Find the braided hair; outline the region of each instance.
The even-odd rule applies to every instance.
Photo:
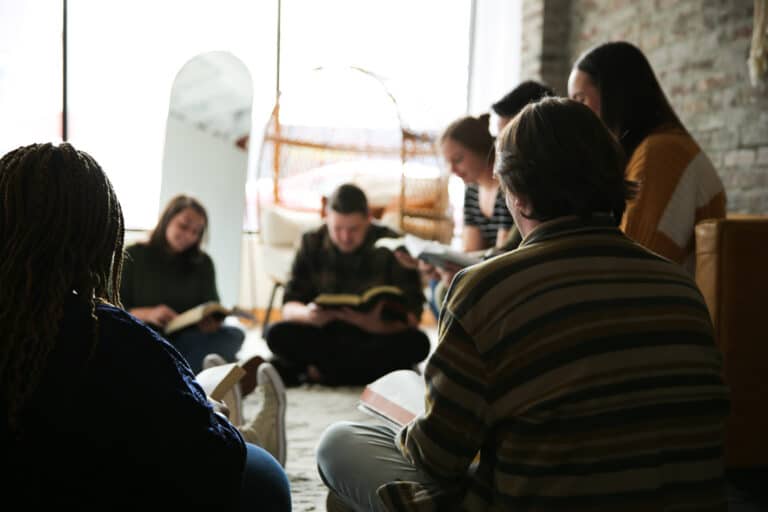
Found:
[[[56,343],[66,301],[75,299],[88,305],[92,320],[92,350],[97,342],[98,325],[95,309],[97,302],[110,302],[119,306],[119,284],[122,262],[124,226],[121,208],[110,182],[99,165],[91,156],[67,143],[58,146],[48,143],[21,147],[8,153],[0,159],[0,302],[0,367],[1,399],[10,428],[15,429],[19,412],[39,384],[48,358]]]

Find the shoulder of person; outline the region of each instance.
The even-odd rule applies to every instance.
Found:
[[[683,158],[690,160],[702,150],[694,139],[683,129],[676,127],[660,127],[648,135],[639,145],[632,156],[638,155],[642,155],[648,158],[657,158],[672,159]]]
[[[135,261],[140,261],[150,257],[151,248],[147,242],[138,242],[128,246],[124,250],[124,261],[134,262]]]
[[[461,270],[455,276],[450,286],[448,308],[460,316],[478,302],[483,295],[487,294],[490,288],[502,282],[507,286],[516,286],[517,282],[513,279],[508,279],[510,275],[510,270],[525,260],[539,257],[521,247],[520,249],[501,254]],[[522,272],[527,265],[520,266]]]
[[[167,343],[161,335],[146,324],[124,310],[114,305],[107,303],[97,304],[95,313],[99,321],[99,326],[100,336],[103,340],[106,335],[113,340],[128,340],[132,343],[142,340],[151,343]]]
[[[372,222],[369,229],[372,229],[373,237],[374,241],[383,238],[399,238],[404,235],[394,230],[388,226],[376,222]]]
[[[301,245],[307,247],[318,247],[322,245],[325,240],[329,238],[329,233],[327,224],[323,223],[324,224],[306,231],[301,236]]]

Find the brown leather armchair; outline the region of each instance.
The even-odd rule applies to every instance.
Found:
[[[751,467],[768,464],[768,217],[756,216],[732,216],[725,219],[703,221],[696,226],[696,280],[706,300],[713,322],[717,341],[724,358],[724,377],[731,391],[731,409],[726,428],[726,466],[731,467]]]

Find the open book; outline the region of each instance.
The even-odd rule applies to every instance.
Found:
[[[367,385],[361,394],[358,404],[360,410],[385,421],[397,429],[401,428],[425,411],[426,395],[426,386],[423,376],[412,370],[396,370],[385,375]],[[479,462],[479,451],[474,458],[475,463]]]
[[[364,389],[359,400],[359,408],[363,411],[383,419],[397,427],[401,427],[423,412],[425,407],[425,385],[423,376],[412,370],[396,370],[385,375],[367,385]]]
[[[196,375],[196,380],[201,386],[208,396],[216,400],[222,400],[228,391],[234,387],[246,373],[244,369],[234,362],[226,364],[212,367],[203,370]]]
[[[196,380],[210,398],[224,403],[229,408],[229,420],[236,425],[242,424],[242,400],[238,383],[247,372],[237,363],[234,362],[223,365],[211,367],[203,370],[196,375]]]
[[[382,313],[384,319],[405,321],[407,319],[406,298],[403,292],[400,288],[390,285],[379,285],[370,288],[361,294],[341,293],[337,294],[323,293],[316,296],[313,302],[323,308],[336,308],[347,307],[363,311],[368,311],[374,307],[380,302],[384,302]]]
[[[482,253],[467,253],[456,250],[448,245],[442,244],[436,241],[425,240],[407,233],[404,237],[398,238],[380,238],[374,243],[375,247],[383,247],[392,251],[401,250],[405,250],[412,256],[438,267],[445,267],[447,263],[463,268],[478,263],[482,261]]]
[[[252,314],[244,310],[237,308],[228,308],[216,302],[211,301],[199,305],[183,312],[178,315],[165,326],[164,333],[169,334],[198,323],[204,318],[212,315],[222,319],[227,316],[233,315],[248,319],[253,321],[255,318]]]

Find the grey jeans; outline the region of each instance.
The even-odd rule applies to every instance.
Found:
[[[435,481],[415,467],[403,456],[395,445],[395,437],[397,432],[390,427],[382,424],[366,424],[347,422],[339,422],[328,427],[322,435],[317,447],[316,455],[320,476],[328,487],[337,494],[350,507],[357,511],[386,511],[376,492],[377,488],[383,484],[398,480],[419,482],[428,487],[436,486]]]

